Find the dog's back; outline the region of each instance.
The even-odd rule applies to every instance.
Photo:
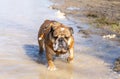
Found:
[[[57,21],[51,20],[45,20],[43,24],[41,26],[38,33],[38,37],[39,49],[40,49],[39,52],[42,53],[43,53],[44,47],[44,43],[46,35],[47,36],[51,29],[51,25],[55,22]]]
[[[51,23],[55,22],[56,21],[46,20],[45,20],[43,24],[41,26],[38,33],[38,40],[43,40],[50,30],[50,27],[49,27]]]

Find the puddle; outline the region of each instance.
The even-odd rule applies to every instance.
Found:
[[[52,10],[48,8],[48,7],[53,4],[47,0],[41,0],[43,1],[37,0],[22,0],[18,1],[14,0],[3,0],[5,1],[0,1],[0,43],[1,41],[0,48],[0,79],[81,79],[90,79],[88,78],[95,79],[117,79],[119,78],[118,74],[113,72],[111,66],[112,66],[115,59],[116,58],[120,55],[120,46],[117,46],[118,43],[114,41],[109,41],[99,36],[94,35],[90,35],[92,36],[88,38],[82,38],[82,34],[78,34],[79,29],[75,26],[81,25],[79,26],[87,28],[85,24],[78,24],[72,21],[69,21],[65,18],[61,18],[57,17],[56,13],[57,11],[56,10]],[[62,23],[73,27],[75,32],[74,34],[75,40],[75,57],[74,62],[70,64],[66,63],[66,60],[58,58],[54,61],[57,68],[57,70],[52,72],[48,71],[47,68],[47,64],[46,60],[45,55],[39,56],[38,52],[37,33],[41,24],[42,24],[45,19],[51,19],[56,20]]]

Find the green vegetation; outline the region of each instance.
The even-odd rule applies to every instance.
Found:
[[[91,14],[87,14],[87,17],[93,18],[94,20],[93,24],[94,23],[98,24],[95,26],[101,28],[105,28],[108,27],[106,28],[112,31],[120,34],[120,22],[118,20],[114,20],[109,18],[104,17],[106,16],[103,17],[99,16],[99,18],[97,14],[93,14],[89,13]]]
[[[110,19],[104,17],[100,18],[96,18],[95,22],[93,22],[97,24],[97,27],[103,28],[101,27],[107,26],[108,29],[112,31],[120,34],[120,22],[113,20],[109,18]]]
[[[111,26],[111,30],[120,34],[120,23],[116,24],[112,24]]]

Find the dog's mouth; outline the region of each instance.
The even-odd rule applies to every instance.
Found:
[[[68,50],[68,46],[66,42],[65,43],[64,39],[61,38],[57,40],[56,41],[53,45],[53,47],[54,51],[61,52],[67,52]]]

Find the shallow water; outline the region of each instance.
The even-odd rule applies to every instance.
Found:
[[[64,18],[59,18],[59,17],[56,13],[58,12],[57,11],[49,9],[48,7],[53,4],[46,0],[0,0],[0,79],[116,79],[120,78],[118,74],[113,72],[112,70],[112,66],[115,59],[115,58],[119,57],[120,53],[120,47],[118,42],[108,40],[96,35],[92,35],[91,37],[87,38],[82,38],[82,34],[78,34],[78,30],[75,26],[80,25],[84,28],[85,26],[85,28],[90,27],[85,24],[78,23],[78,24],[72,21],[70,21]],[[39,28],[45,19],[51,19],[56,20],[74,28],[75,34],[74,32],[75,42],[75,57],[74,62],[70,64],[66,63],[66,58],[62,57],[58,58],[54,61],[57,68],[57,70],[52,72],[47,70],[47,65],[46,61],[45,54],[41,56],[38,55],[38,51],[37,34]]]

